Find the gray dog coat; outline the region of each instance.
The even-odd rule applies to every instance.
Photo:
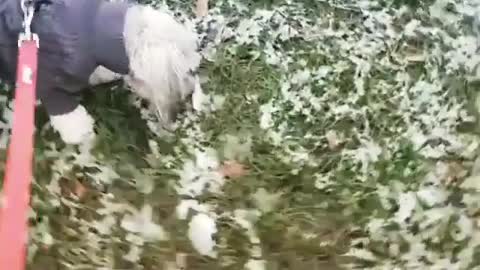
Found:
[[[121,74],[129,74],[129,63],[124,44],[124,28],[126,12],[130,4],[123,2],[109,2],[102,0],[51,0],[47,1],[38,1],[37,9],[32,22],[32,31],[39,36],[40,43],[38,63],[37,94],[47,111],[51,115],[58,115],[72,112],[79,104],[78,93],[88,87],[88,81],[90,76],[98,66],[103,66],[112,71]],[[0,78],[5,81],[13,83],[15,78],[18,48],[17,44],[18,36],[22,29],[23,16],[19,0],[3,0],[0,4]]]

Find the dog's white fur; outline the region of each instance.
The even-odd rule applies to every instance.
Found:
[[[113,72],[102,66],[98,67],[90,77],[89,84],[95,85],[117,80],[123,77],[132,91],[141,97],[148,100],[164,125],[168,126],[173,119],[171,114],[175,107],[193,93],[194,89],[199,87],[198,77],[192,73],[197,69],[200,63],[201,57],[197,50],[197,38],[195,33],[190,31],[168,14],[154,9],[148,6],[133,6],[127,10],[124,32],[125,45],[130,64],[130,75],[122,76]],[[94,121],[83,106],[78,106],[72,113],[51,117],[52,126],[59,132],[63,140],[69,144],[79,144],[92,138]]]
[[[75,144],[87,142],[94,138],[94,132],[93,128],[94,124],[94,120],[88,113],[85,108],[80,104],[75,110],[67,114],[54,116],[50,116],[50,121],[53,128],[58,131],[62,139],[67,143],[71,144]]]
[[[135,93],[148,100],[153,104],[158,115],[164,124],[171,121],[171,109],[193,92],[195,81],[191,72],[196,70],[200,62],[200,54],[196,51],[197,47],[196,35],[177,22],[169,15],[147,6],[135,6],[127,10],[125,30],[125,44],[130,63],[131,74],[127,78],[127,82]]]

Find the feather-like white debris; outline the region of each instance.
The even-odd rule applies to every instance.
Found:
[[[407,218],[411,217],[412,214],[417,204],[417,199],[414,193],[413,192],[410,192],[406,193],[400,194],[398,201],[399,209],[396,213],[395,216],[395,220],[399,223],[403,223],[405,222]]]
[[[217,232],[216,224],[214,220],[206,214],[200,213],[193,217],[189,224],[188,236],[191,241],[193,246],[198,253],[215,258],[217,255],[215,251],[213,250],[216,244],[213,239],[213,235]]]
[[[167,235],[162,226],[157,224],[152,221],[152,207],[149,205],[145,205],[141,210],[136,213],[132,215],[126,215],[123,219],[121,223],[121,227],[127,231],[133,233],[140,235],[146,241],[159,241],[167,239]]]
[[[196,200],[182,200],[178,205],[176,209],[176,212],[178,219],[183,220],[187,219],[189,211],[192,210],[196,210],[194,211],[206,213],[210,211],[210,209],[208,205],[201,204]]]
[[[245,265],[245,269],[248,270],[265,270],[266,268],[266,262],[263,260],[254,259],[250,259]]]

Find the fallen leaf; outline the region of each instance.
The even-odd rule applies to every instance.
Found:
[[[176,266],[175,262],[169,261],[168,260],[164,262],[164,264],[163,269],[168,270],[178,270],[177,266]]]
[[[226,161],[220,166],[219,171],[224,177],[235,178],[241,177],[247,174],[248,172],[247,168],[242,164],[236,161]]]
[[[207,15],[208,13],[208,0],[197,0],[196,5],[196,13],[197,17],[203,17]]]
[[[187,254],[185,253],[177,253],[176,256],[176,265],[177,269],[187,269]]]
[[[79,199],[82,199],[85,195],[87,193],[87,189],[80,181],[76,180],[73,192]]]
[[[408,45],[405,49],[406,54],[405,52],[404,58],[409,62],[415,62],[413,63],[420,62],[424,62],[426,57],[425,56],[423,52],[419,51],[416,48],[409,46]]]
[[[253,199],[255,204],[259,210],[265,213],[270,212],[273,210],[279,201],[279,200],[282,195],[282,193],[270,193],[266,190],[264,188],[260,188],[252,196]]]
[[[59,181],[60,191],[61,195],[65,197],[70,196],[71,196],[72,192],[72,182],[68,179],[64,177],[62,177]]]
[[[446,175],[445,184],[448,185],[458,184],[458,182],[465,178],[468,173],[468,171],[458,162],[453,161],[449,163],[447,168],[448,170]]]
[[[405,55],[407,56],[405,57],[407,61],[412,62],[424,62],[426,57],[425,56],[424,54],[413,54],[409,55]]]
[[[337,132],[333,130],[330,130],[326,132],[325,136],[327,140],[328,144],[330,150],[337,150],[342,144],[344,142],[341,137]]]
[[[157,241],[163,241],[168,239],[168,235],[161,225],[158,224],[153,221],[153,209],[151,205],[146,204],[139,210],[134,213],[124,216],[121,222],[120,226],[128,232],[133,233],[141,237],[143,240],[152,242]]]

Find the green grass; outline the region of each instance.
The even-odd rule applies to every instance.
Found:
[[[278,207],[274,212],[265,215],[255,222],[265,255],[273,269],[297,269],[317,265],[323,269],[338,269],[337,261],[342,259],[337,255],[346,251],[349,219],[324,205],[337,199],[335,194],[318,194],[310,179],[312,168],[297,175],[290,174],[293,167],[285,166],[272,152],[272,146],[263,141],[264,132],[258,128],[258,103],[247,102],[245,97],[252,94],[259,95],[258,102],[265,102],[275,95],[278,88],[278,73],[259,61],[239,58],[224,52],[215,63],[208,67],[208,73],[213,75],[205,90],[226,96],[223,109],[207,116],[201,124],[206,134],[206,146],[222,149],[225,143],[224,134],[247,134],[253,142],[253,151],[245,162],[252,170],[247,176],[229,181],[224,187],[224,195],[207,194],[200,199],[215,204],[223,211],[256,207],[250,196],[259,188],[264,188],[271,192],[283,192]],[[220,222],[220,239],[224,239],[228,248],[222,249],[219,255],[221,261],[233,260],[234,264],[222,268],[217,261],[205,259],[195,253],[185,235],[187,224],[176,219],[173,214],[179,199],[169,184],[174,179],[162,168],[151,168],[143,158],[149,154],[146,140],[152,137],[136,110],[125,103],[124,92],[101,92],[95,93],[95,100],[89,108],[97,118],[98,143],[94,153],[105,157],[98,160],[113,166],[122,178],[101,190],[85,174],[85,169],[78,168],[62,181],[65,190],[72,187],[72,181],[78,180],[88,187],[90,194],[80,202],[78,211],[75,215],[70,212],[70,206],[65,205],[55,209],[46,209],[36,214],[49,217],[51,233],[58,243],[47,250],[38,252],[31,263],[30,269],[42,269],[47,266],[51,269],[66,269],[65,265],[60,265],[60,261],[85,262],[87,266],[92,263],[86,255],[74,255],[67,252],[86,248],[85,232],[78,232],[80,222],[91,222],[97,218],[96,210],[100,206],[98,200],[106,190],[114,194],[117,201],[139,206],[146,202],[153,206],[160,222],[173,236],[169,243],[147,247],[141,261],[145,269],[155,269],[167,258],[171,259],[175,252],[182,251],[191,255],[188,264],[190,269],[240,269],[248,259],[249,244],[241,228],[229,219]],[[134,170],[143,173],[150,169],[156,186],[149,196],[138,193],[130,181]],[[133,265],[121,261],[120,255],[126,252],[124,245],[109,240],[107,244],[116,254],[115,269],[132,269]],[[47,169],[37,169],[37,179],[49,179],[51,172]],[[44,193],[44,200],[53,195],[45,191],[43,185],[38,185],[36,191],[40,194]],[[333,240],[333,244],[326,247],[319,247],[318,242],[323,240]],[[302,234],[308,232],[318,236],[304,241]],[[47,158],[37,158],[37,166],[49,162]],[[37,152],[42,153],[44,149],[38,148]],[[42,147],[40,142],[36,147]],[[79,269],[92,269],[87,267]]]

